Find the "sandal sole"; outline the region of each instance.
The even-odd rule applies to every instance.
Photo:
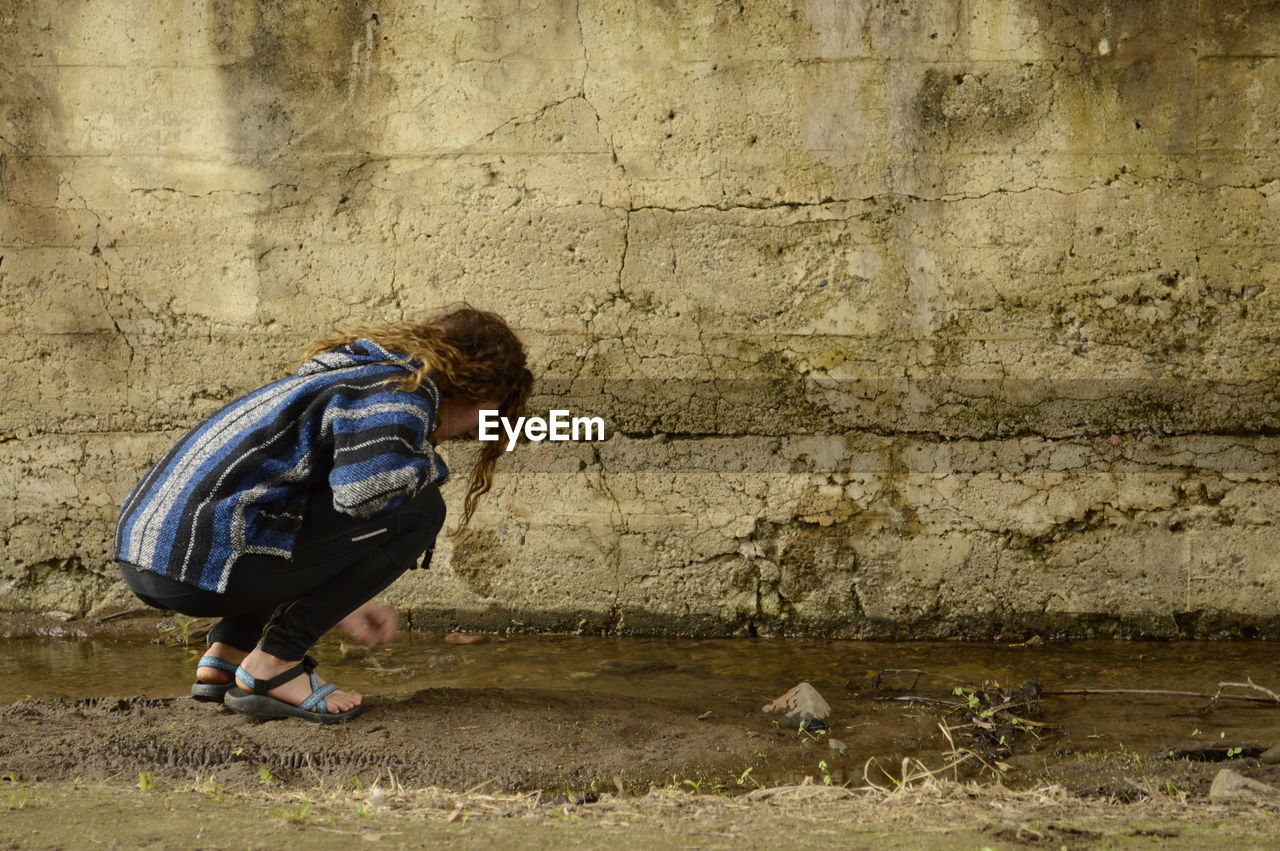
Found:
[[[368,708],[362,703],[343,713],[321,713],[303,709],[267,695],[258,695],[249,693],[238,687],[228,689],[223,704],[239,713],[262,720],[274,720],[290,718],[299,718],[316,723],[327,724],[342,723],[357,717]]]
[[[233,686],[232,684],[210,684],[196,682],[191,689],[191,697],[197,701],[222,703],[226,694]]]

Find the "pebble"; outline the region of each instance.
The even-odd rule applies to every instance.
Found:
[[[474,644],[482,642],[486,640],[486,636],[482,635],[461,633],[459,632],[453,632],[444,636],[443,640],[447,643],[456,644]]]
[[[839,739],[833,738],[829,740],[829,747],[840,755],[843,756],[847,756],[849,752],[848,746]]]
[[[1276,788],[1264,783],[1245,777],[1237,772],[1230,769],[1223,769],[1218,772],[1213,781],[1209,793],[1210,802],[1218,802],[1253,797],[1261,795],[1271,796],[1280,793]]]
[[[1261,761],[1266,764],[1276,764],[1280,763],[1280,743],[1265,751],[1260,757]]]

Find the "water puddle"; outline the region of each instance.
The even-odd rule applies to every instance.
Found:
[[[1280,691],[1280,643],[1157,643],[1096,641],[1019,647],[992,643],[874,643],[827,640],[729,639],[701,640],[575,636],[488,636],[477,644],[451,644],[436,635],[404,633],[394,646],[371,653],[326,639],[317,649],[325,677],[372,698],[440,687],[464,688],[543,689],[584,694],[676,700],[712,717],[759,722],[761,706],[799,682],[811,682],[834,708],[830,734],[849,744],[861,761],[869,756],[937,755],[937,709],[875,699],[909,694],[914,674],[889,675],[880,691],[871,687],[876,674],[886,669],[915,669],[977,686],[991,680],[1011,688],[1033,679],[1047,690],[1074,688],[1175,690],[1213,693],[1221,682],[1254,682]],[[1198,712],[1206,701],[1182,696],[1044,696],[1042,721],[1054,727],[1034,749],[1051,759],[1074,753],[1123,749],[1149,755],[1169,746],[1188,743],[1249,742],[1265,746],[1280,742],[1280,706],[1221,703],[1209,715]],[[0,659],[0,704],[31,698],[145,695],[156,697],[188,695],[197,647],[43,639],[4,641]],[[925,677],[913,693],[953,701],[952,682]],[[842,765],[834,776],[839,780],[856,767]],[[810,763],[823,753],[812,749]]]

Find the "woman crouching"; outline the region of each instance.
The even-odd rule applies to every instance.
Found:
[[[309,648],[336,625],[367,647],[391,642],[397,631],[396,611],[373,598],[422,558],[427,565],[447,513],[439,488],[450,473],[434,447],[449,439],[476,439],[480,409],[498,410],[503,417],[523,416],[533,382],[522,343],[500,316],[465,305],[421,320],[362,327],[312,342],[297,373],[239,397],[194,427],[142,477],[124,501],[117,525],[114,556],[129,587],[146,604],[192,616],[222,618],[209,632],[207,654],[199,660],[192,697],[225,702],[231,709],[259,718],[299,717],[322,723],[350,720],[366,708],[359,694],[340,690],[316,676]],[[471,475],[459,532],[468,525],[479,497],[489,490],[500,443],[485,442]]]

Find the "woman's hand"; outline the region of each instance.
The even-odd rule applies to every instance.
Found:
[[[396,637],[398,626],[398,616],[395,609],[377,600],[370,600],[339,622],[338,626],[358,642],[367,647],[373,647],[391,642]]]

